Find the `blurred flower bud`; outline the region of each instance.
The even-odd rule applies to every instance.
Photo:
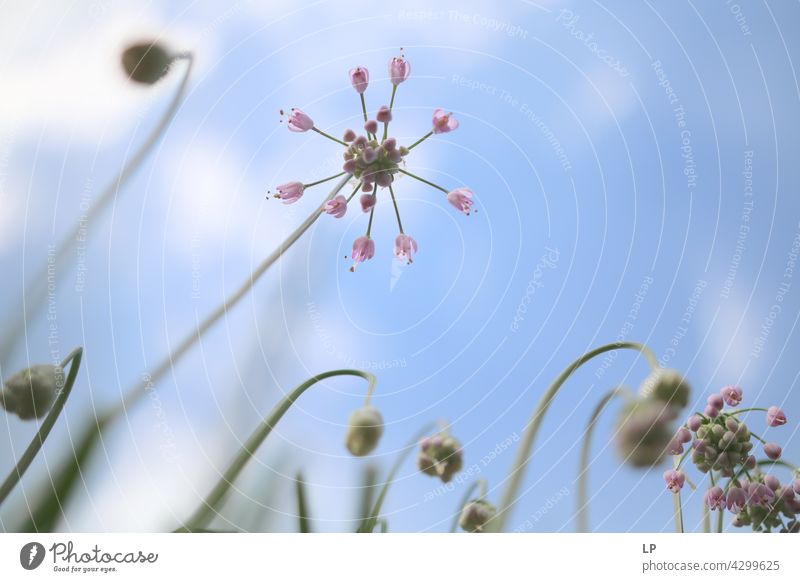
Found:
[[[779,479],[773,475],[769,474],[764,476],[764,484],[768,487],[773,491],[777,491],[781,487]]]
[[[703,420],[700,416],[695,414],[690,417],[687,422],[687,425],[690,430],[696,433],[702,424]]]
[[[781,447],[775,443],[768,443],[764,445],[764,451],[768,458],[772,460],[776,460],[780,458],[782,451]]]
[[[671,424],[676,415],[675,408],[662,402],[650,399],[645,399],[630,403],[622,409],[617,424],[616,439],[618,451],[624,460],[634,466],[643,467],[658,464],[662,459],[668,446],[671,444],[674,433]]]
[[[121,55],[121,64],[127,75],[134,82],[150,85],[154,84],[167,74],[172,57],[163,47],[156,42],[140,42],[128,46]]]
[[[690,388],[684,379],[683,375],[674,369],[656,368],[645,380],[640,388],[640,395],[646,398],[651,398],[674,406],[678,408],[683,408],[688,404]]]
[[[46,365],[37,365],[17,373],[6,382],[4,390],[0,394],[0,402],[7,411],[18,415],[21,419],[26,420],[43,417],[50,410],[57,395],[64,384],[64,372],[62,368],[48,364]]]
[[[452,478],[463,466],[461,445],[456,439],[446,433],[440,433],[433,436],[422,439],[417,459],[417,465],[420,471],[428,475],[438,477],[445,483],[449,482]]]
[[[355,456],[363,456],[368,454],[374,450],[378,443],[383,433],[383,420],[379,411],[373,407],[369,406],[365,406],[357,409],[350,414],[346,439],[346,445],[349,452]]]
[[[484,531],[483,529],[488,522],[496,515],[496,508],[490,503],[482,499],[478,499],[468,502],[463,509],[459,521],[459,526],[464,530],[471,533],[479,533]]]

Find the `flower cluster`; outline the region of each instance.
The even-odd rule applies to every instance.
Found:
[[[440,478],[443,483],[448,483],[462,467],[463,461],[461,445],[457,440],[444,431],[435,435],[423,438],[420,443],[420,450],[417,457],[417,465],[420,471],[428,475]]]
[[[657,368],[643,382],[638,397],[630,401],[622,408],[616,429],[616,441],[619,454],[627,462],[636,467],[652,466],[659,463],[663,458],[674,436],[674,422],[679,412],[687,404],[690,388],[680,373],[672,369]]]
[[[691,461],[699,471],[711,475],[712,486],[706,490],[703,499],[707,508],[712,511],[728,510],[734,514],[733,525],[738,526],[752,526],[755,531],[770,531],[776,527],[789,532],[797,528],[796,514],[800,511],[800,501],[796,496],[800,488],[799,481],[783,486],[775,475],[761,473],[758,467],[776,463],[783,452],[778,444],[769,442],[750,430],[741,417],[746,413],[757,411],[764,412],[767,427],[780,427],[788,422],[785,414],[779,407],[735,409],[743,400],[743,390],[736,386],[725,386],[720,391],[709,396],[703,411],[693,414],[675,434],[668,447],[671,454],[681,456],[678,466],[691,454]],[[666,487],[674,493],[679,493],[687,477],[680,468],[664,472]],[[761,442],[766,459],[758,461],[754,453],[755,441]],[[783,521],[784,516],[790,520],[788,524]]]
[[[396,214],[399,233],[395,239],[394,250],[395,258],[410,264],[418,249],[417,241],[404,232],[393,184],[400,174],[416,179],[446,194],[447,201],[460,212],[469,215],[473,205],[473,192],[465,187],[448,190],[405,169],[405,158],[417,146],[431,136],[451,132],[460,126],[452,113],[437,108],[433,113],[431,130],[409,146],[399,145],[396,139],[388,135],[396,92],[399,85],[408,79],[411,69],[410,63],[402,55],[391,59],[388,69],[392,90],[389,104],[380,107],[373,118],[369,118],[364,95],[369,84],[369,71],[363,67],[355,67],[349,71],[350,82],[360,99],[364,122],[362,134],[348,128],[340,140],[318,128],[311,117],[299,109],[293,108],[285,115],[288,129],[293,132],[313,131],[344,147],[342,172],[311,183],[292,181],[277,186],[274,196],[287,204],[297,202],[309,187],[342,177],[347,176],[322,205],[321,211],[336,218],[341,218],[346,214],[351,202],[359,191],[363,192],[358,201],[361,211],[370,214],[365,234],[354,241],[351,256],[353,263],[351,271],[360,263],[373,258],[376,250],[371,231],[379,190],[387,190]],[[353,191],[347,196],[338,193],[349,181]]]
[[[485,527],[496,515],[496,507],[484,499],[480,498],[471,500],[463,508],[459,520],[459,526],[465,531],[472,533],[481,533],[485,531]]]

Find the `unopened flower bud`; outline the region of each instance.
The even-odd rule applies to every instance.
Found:
[[[772,460],[776,460],[780,458],[782,451],[781,447],[775,443],[768,443],[764,445],[764,451],[768,458]]]
[[[376,120],[369,120],[364,124],[364,128],[366,132],[372,134],[376,134],[378,129],[378,124]]]
[[[723,397],[719,394],[711,394],[707,399],[707,404],[712,407],[716,408],[718,410],[722,410],[724,406],[724,402]]]
[[[616,440],[619,453],[626,462],[638,467],[650,466],[660,463],[671,441],[674,434],[670,424],[675,416],[675,408],[661,402],[649,399],[645,399],[630,403],[621,410],[617,425]]]
[[[352,86],[359,94],[363,94],[366,89],[367,89],[369,80],[369,74],[367,69],[363,67],[357,67],[350,70],[349,74]]]
[[[690,389],[682,374],[673,369],[659,368],[650,373],[640,388],[640,395],[646,398],[650,398],[681,408],[685,407],[688,403]]]
[[[354,131],[351,129],[347,129],[344,133],[343,137],[343,141],[348,143],[352,142],[356,139],[356,135]]]
[[[764,484],[768,487],[773,491],[777,491],[781,487],[779,479],[773,475],[769,474],[764,476]]]
[[[695,414],[690,417],[687,421],[687,425],[690,430],[696,433],[701,426],[703,421],[704,420],[700,416]]]
[[[460,442],[445,432],[431,437],[422,439],[417,459],[417,466],[423,473],[440,478],[445,483],[449,482],[452,478],[462,467],[463,462]]]
[[[43,417],[51,408],[58,393],[64,384],[64,371],[60,366],[47,365],[36,365],[15,374],[5,383],[5,387],[0,394],[0,402],[7,411],[15,414],[24,420]]]
[[[383,433],[383,420],[379,411],[373,407],[367,405],[352,412],[349,418],[347,434],[346,435],[346,445],[349,452],[355,456],[363,456],[368,454],[374,450],[378,443]]]
[[[690,431],[685,427],[680,427],[676,434],[676,440],[683,444],[690,442],[692,438]]]
[[[392,115],[391,110],[385,105],[380,107],[376,114],[376,121],[383,123],[389,123],[392,119]]]
[[[122,52],[121,59],[121,64],[127,75],[134,82],[150,85],[154,84],[166,75],[173,57],[157,42],[142,42],[131,45]]]
[[[496,514],[496,508],[490,503],[482,499],[477,499],[469,502],[463,508],[459,521],[459,526],[464,530],[468,532],[475,533],[483,532],[486,525]]]
[[[706,416],[710,418],[716,418],[719,414],[719,409],[716,408],[710,405],[707,405],[704,410],[705,417]]]

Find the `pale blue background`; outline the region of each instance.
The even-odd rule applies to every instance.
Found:
[[[92,459],[83,493],[68,507],[61,529],[147,531],[168,528],[190,513],[246,435],[283,392],[317,371],[347,366],[370,367],[380,378],[374,402],[386,417],[386,435],[374,458],[384,474],[399,448],[429,419],[446,419],[465,446],[466,466],[488,481],[495,502],[514,455],[503,443],[520,436],[538,396],[563,367],[586,350],[619,337],[647,342],[665,363],[686,373],[695,406],[727,382],[743,385],[747,405],[782,405],[791,423],[768,432],[792,461],[800,458],[798,376],[800,284],[796,272],[758,358],[752,352],[782,281],[793,239],[800,231],[798,147],[797,4],[788,2],[507,2],[444,2],[432,13],[422,1],[391,4],[352,2],[127,3],[107,0],[40,9],[12,1],[2,21],[0,143],[0,251],[3,313],[21,310],[22,273],[30,274],[80,214],[81,195],[91,201],[156,121],[180,78],[178,69],[156,88],[130,87],[116,69],[119,47],[145,33],[198,55],[189,95],[158,149],[101,219],[90,226],[85,290],[80,293],[66,264],[56,298],[59,354],[84,344],[84,368],[66,414],[73,433],[90,407],[110,404],[247,274],[326,194],[318,186],[291,208],[264,198],[267,189],[287,180],[311,181],[337,171],[339,148],[316,135],[291,134],[278,123],[278,109],[299,106],[335,136],[359,124],[360,111],[345,72],[358,64],[372,72],[366,101],[373,109],[389,100],[386,63],[403,46],[413,74],[399,89],[391,131],[405,144],[427,132],[434,107],[451,109],[462,123],[457,132],[431,139],[408,157],[408,168],[450,188],[466,184],[476,192],[476,214],[458,216],[438,191],[404,178],[397,185],[404,225],[420,244],[413,266],[397,267],[390,254],[396,227],[390,205],[381,201],[375,219],[376,258],[352,274],[344,257],[367,221],[355,207],[339,222],[326,216],[257,286],[254,292],[157,386],[157,398],[143,402],[109,432],[105,452]],[[302,468],[310,485],[311,508],[318,531],[351,530],[364,460],[349,458],[342,445],[345,419],[364,394],[362,381],[334,380],[302,397],[249,468],[216,527],[294,531],[291,477]],[[629,351],[601,372],[599,360],[577,373],[553,404],[524,482],[525,496],[508,522],[511,529],[572,532],[579,443],[590,411],[603,392],[621,382],[636,388],[648,368]],[[615,408],[598,426],[591,470],[592,529],[600,531],[671,531],[672,505],[659,469],[639,472],[620,465],[610,442]],[[438,485],[407,462],[385,505],[391,531],[446,531],[467,480],[430,500]],[[2,527],[9,529],[70,440],[64,421],[2,515]],[[4,377],[30,362],[50,361],[46,320],[40,316],[2,371]],[[689,189],[676,119],[652,64],[658,60],[686,113],[697,185]],[[3,419],[2,466],[9,466],[33,433],[33,425]],[[753,151],[751,227],[735,259],[744,205],[744,152]],[[698,528],[700,493],[687,496],[687,527]],[[577,35],[580,30],[628,73],[612,69]],[[552,268],[539,264],[547,248],[559,250]],[[525,296],[531,301],[515,331],[511,325]],[[500,452],[487,465],[481,460],[500,445]],[[752,430],[766,432],[759,414]]]

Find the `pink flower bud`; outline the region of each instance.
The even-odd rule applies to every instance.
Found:
[[[370,212],[376,203],[376,196],[372,194],[365,194],[360,197],[360,201],[361,207],[363,212],[366,213]]]
[[[720,486],[713,486],[704,493],[704,501],[710,510],[723,509],[726,504],[726,497],[724,492]]]
[[[713,394],[708,397],[707,401],[708,405],[717,409],[721,411],[724,406],[724,402],[723,397],[719,394]]]
[[[469,216],[473,203],[473,192],[469,189],[465,187],[460,187],[448,193],[447,198],[448,202],[459,211]]]
[[[387,187],[392,183],[394,179],[392,174],[384,171],[377,174],[376,180],[376,184],[381,187]]]
[[[324,210],[326,213],[335,217],[336,218],[342,218],[345,214],[347,210],[347,199],[342,195],[338,195],[325,203]]]
[[[343,141],[347,143],[353,142],[356,138],[356,136],[355,132],[351,129],[347,129],[344,134],[343,137]]]
[[[375,120],[369,120],[364,124],[364,128],[366,132],[372,134],[376,134],[378,129],[378,122]]]
[[[692,436],[689,430],[685,427],[680,427],[676,434],[676,440],[681,443],[687,443],[692,440]]]
[[[295,202],[300,199],[304,191],[304,186],[302,182],[293,181],[280,185],[276,188],[277,193],[274,197],[281,199],[284,204],[290,204]]]
[[[384,141],[382,145],[384,149],[388,152],[393,151],[396,147],[396,139],[393,137],[389,137]]]
[[[459,122],[454,118],[452,113],[448,113],[441,109],[435,109],[433,116],[433,133],[436,134],[447,133],[458,128]]]
[[[677,440],[673,438],[669,443],[667,447],[668,453],[674,455],[679,455],[684,452],[683,445]]]
[[[362,159],[366,164],[370,164],[377,159],[377,153],[372,147],[368,147],[363,150],[362,155]]]
[[[392,84],[396,86],[405,81],[410,74],[411,69],[410,64],[401,56],[392,58],[389,64],[389,74]]]
[[[355,171],[357,166],[355,160],[351,159],[350,159],[346,161],[345,161],[342,167],[342,170],[352,175]]]
[[[392,115],[391,111],[388,106],[385,105],[380,107],[376,115],[377,121],[383,123],[389,123],[392,119]]]
[[[288,118],[288,122],[287,124],[290,131],[297,132],[304,132],[314,128],[314,121],[307,115],[297,108],[292,108]]]
[[[688,428],[692,431],[695,432],[699,429],[702,424],[703,419],[697,415],[693,415],[688,419],[687,424]]]
[[[781,426],[787,423],[787,419],[785,413],[781,409],[776,406],[773,406],[768,409],[766,416],[767,423],[770,427],[774,427]]]
[[[722,388],[720,393],[725,402],[730,406],[734,407],[739,405],[742,400],[743,392],[741,388],[731,385]]]
[[[353,88],[360,94],[364,93],[368,86],[369,78],[369,73],[367,69],[359,66],[350,70],[349,75]]]
[[[395,240],[394,251],[395,257],[410,264],[413,260],[413,256],[417,251],[418,246],[415,240],[411,236],[404,234],[399,234]]]
[[[764,451],[768,458],[772,460],[776,460],[780,458],[782,451],[781,447],[775,443],[768,443],[764,445]]]
[[[370,238],[366,236],[360,236],[354,241],[351,256],[354,263],[350,270],[354,271],[356,266],[360,263],[373,258],[375,250],[374,241]]]
[[[705,407],[704,412],[705,416],[709,417],[710,418],[716,418],[719,414],[719,409],[718,409],[710,404]]]
[[[667,486],[667,489],[677,494],[682,488],[685,482],[685,475],[682,471],[672,469],[664,472],[663,477]]]
[[[764,484],[768,486],[772,491],[776,491],[781,487],[780,482],[778,478],[773,475],[769,474],[764,476]]]

